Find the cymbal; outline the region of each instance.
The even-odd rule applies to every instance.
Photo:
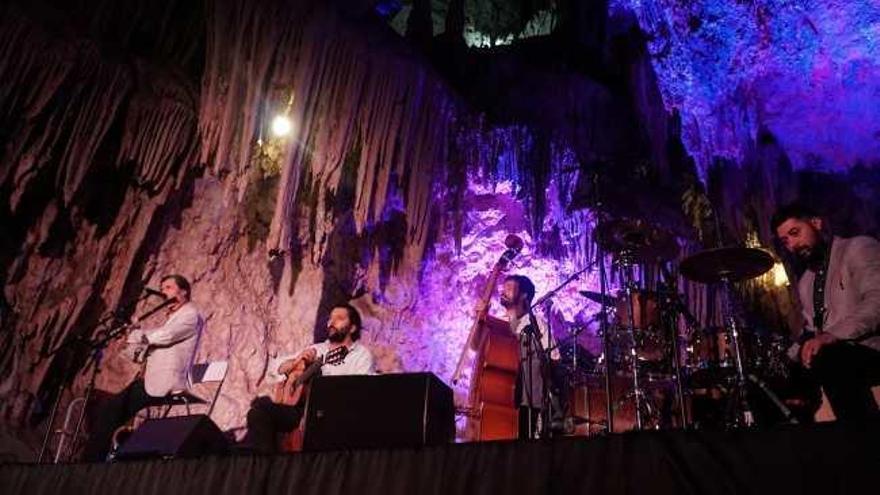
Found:
[[[649,262],[674,259],[678,253],[678,246],[673,235],[667,231],[652,225],[641,219],[621,219],[604,222],[598,225],[595,230],[593,235],[605,249],[620,256],[626,255],[637,260]]]
[[[616,298],[609,295],[604,295],[598,292],[591,291],[587,290],[582,290],[578,292],[583,296],[591,300],[600,304],[604,304],[610,306],[614,306],[616,303]]]
[[[733,282],[754,278],[759,276],[771,269],[774,263],[773,257],[767,252],[756,248],[734,247],[725,247],[701,251],[683,260],[680,266],[680,272],[685,278],[702,283],[717,283],[725,280]]]

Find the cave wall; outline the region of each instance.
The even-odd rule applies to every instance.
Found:
[[[777,137],[796,169],[844,170],[860,164],[875,165],[880,157],[880,144],[875,137],[880,125],[878,82],[880,7],[875,2],[759,0],[747,2],[720,0],[689,2],[677,0],[657,0],[641,1],[617,0],[611,3],[612,15],[635,18],[646,36],[666,107],[682,112],[682,138],[704,173],[717,157],[742,162],[763,129]]]

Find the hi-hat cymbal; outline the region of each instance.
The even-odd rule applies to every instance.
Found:
[[[678,253],[678,246],[673,235],[667,231],[654,226],[643,220],[637,219],[621,219],[604,222],[598,225],[593,234],[595,239],[607,250],[619,256],[625,256],[644,262],[652,262],[669,260],[675,258]]]
[[[595,302],[600,304],[604,304],[608,306],[614,306],[616,303],[616,298],[609,295],[604,295],[598,292],[591,291],[587,290],[582,290],[578,292],[583,296]]]
[[[760,276],[772,268],[774,262],[773,258],[768,252],[756,248],[734,247],[725,247],[701,251],[683,260],[680,266],[680,271],[683,276],[693,281],[704,283],[715,283],[725,281],[735,282]]]

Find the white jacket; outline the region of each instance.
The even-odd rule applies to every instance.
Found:
[[[871,237],[858,236],[851,238],[843,238],[835,237],[832,246],[825,287],[825,306],[826,312],[824,330],[838,339],[853,341],[880,351],[880,286],[880,242]],[[808,269],[799,280],[798,287],[803,309],[803,315],[809,330],[814,330],[813,323],[814,304],[813,299],[813,285],[816,273]]]
[[[145,389],[148,394],[155,397],[166,396],[169,392],[185,390],[190,387],[189,374],[204,324],[204,319],[193,302],[188,302],[175,311],[160,328],[132,332],[128,339],[136,341],[145,336],[149,346],[144,375]]]

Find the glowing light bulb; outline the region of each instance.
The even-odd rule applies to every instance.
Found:
[[[273,120],[271,124],[271,130],[274,136],[278,137],[282,137],[286,136],[291,133],[292,128],[292,124],[291,120],[287,117],[283,115],[277,115]]]
[[[776,262],[772,269],[773,282],[775,286],[780,287],[789,285],[789,281],[784,265],[780,262]]]

